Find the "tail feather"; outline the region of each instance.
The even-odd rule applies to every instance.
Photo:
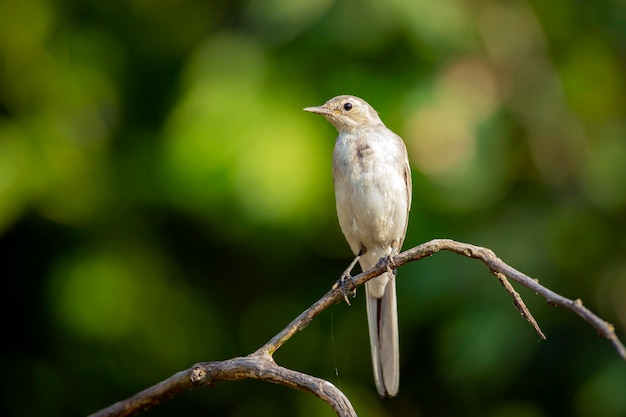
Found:
[[[379,395],[383,397],[392,397],[397,394],[399,387],[399,351],[398,328],[395,273],[387,273],[366,283],[366,300],[370,341],[375,381]],[[374,295],[372,289],[379,286],[387,281],[384,292],[380,298]]]

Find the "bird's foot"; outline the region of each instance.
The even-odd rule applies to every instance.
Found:
[[[340,278],[337,282],[333,287],[334,288],[341,287],[342,292],[343,296],[345,302],[350,306],[351,304],[348,297],[356,298],[356,286],[352,277],[349,270],[347,270],[342,273]]]
[[[376,265],[376,267],[378,267],[385,266],[389,274],[392,275],[397,266],[395,263],[391,254],[387,254],[379,259]]]
[[[342,291],[344,300],[349,306],[351,305],[348,299],[348,295],[351,295],[354,299],[356,296],[356,285],[351,275],[352,270],[360,258],[360,256],[364,253],[364,249],[361,249],[354,259],[342,274],[340,278],[337,282],[333,287],[333,289],[338,288],[336,287],[341,286]],[[347,288],[347,284],[348,280],[351,288]]]

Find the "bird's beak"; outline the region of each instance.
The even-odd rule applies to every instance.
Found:
[[[317,106],[313,107],[307,107],[303,109],[305,111],[318,114],[325,115],[329,115],[333,114],[326,108],[322,106]]]

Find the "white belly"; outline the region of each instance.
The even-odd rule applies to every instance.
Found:
[[[334,169],[335,191],[338,217],[341,228],[354,253],[358,253],[362,246],[368,251],[377,252],[382,251],[387,253],[393,240],[403,240],[407,219],[409,202],[407,196],[405,173],[405,156],[396,148],[389,146],[389,139],[375,136],[369,137],[367,143],[354,138],[338,138],[334,154]]]

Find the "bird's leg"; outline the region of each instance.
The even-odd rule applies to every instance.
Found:
[[[342,291],[344,300],[349,306],[351,305],[348,298],[348,295],[352,295],[353,298],[356,297],[356,288],[353,290],[346,290],[346,282],[350,280],[350,284],[354,287],[354,283],[351,274],[352,270],[360,258],[361,254],[359,253],[354,259],[345,271],[342,273],[339,281],[341,286]]]
[[[352,295],[353,298],[356,297],[356,288],[352,279],[351,272],[354,267],[360,258],[365,252],[365,250],[361,249],[354,259],[342,274],[339,280],[332,288],[336,288],[339,284],[342,290],[344,301],[349,305],[351,305],[348,298],[348,294]],[[350,291],[346,289],[346,281],[349,280],[351,284],[354,289]]]

